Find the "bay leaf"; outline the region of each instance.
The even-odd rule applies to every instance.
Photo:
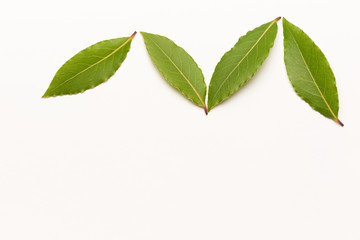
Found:
[[[315,110],[317,111],[326,117],[334,120],[342,126],[343,126],[342,122],[338,119],[338,112],[339,108],[337,88],[334,74],[325,56],[318,46],[311,40],[309,36],[296,26],[289,22],[284,17],[283,21],[284,45],[284,61],[289,79],[296,93]]]
[[[58,70],[43,97],[43,98],[62,95],[77,94],[93,88],[106,81],[116,72],[126,57],[130,49],[131,42],[137,32],[134,32],[133,36],[102,41],[95,44],[81,51],[70,59]]]
[[[208,97],[208,110],[210,110],[217,105],[228,98],[234,93],[250,79],[251,79],[261,66],[269,54],[270,50],[274,44],[277,33],[277,21],[281,19],[280,17],[272,21],[262,25],[249,32],[245,35],[241,37],[232,49],[224,54],[220,61],[217,65],[210,81]]]
[[[202,72],[191,56],[182,48],[178,46],[171,40],[163,36],[144,32],[141,32],[149,55],[153,63],[168,83],[178,90],[187,98],[197,105],[203,108],[207,115],[207,108],[205,103],[206,91],[206,86]]]

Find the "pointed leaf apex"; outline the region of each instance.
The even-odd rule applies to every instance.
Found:
[[[277,22],[282,18],[280,17],[279,17],[274,20],[276,22]]]
[[[50,91],[47,90],[43,95],[41,98],[48,98],[52,96],[48,93]]]

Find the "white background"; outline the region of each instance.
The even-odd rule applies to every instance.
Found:
[[[360,186],[359,41],[359,8],[357,1],[273,0],[256,1],[244,0],[201,1],[187,0],[177,1],[153,0],[149,1],[97,0],[21,1],[2,1],[0,7],[0,149],[0,239],[7,240],[150,240],[217,240],[221,239],[268,240],[360,240]],[[279,16],[284,16],[291,22],[303,29],[320,47],[327,57],[336,76],[340,103],[339,117],[345,125],[344,129],[314,111],[294,93],[287,76],[283,62],[282,27],[281,21],[274,48],[261,69],[249,83],[227,101],[213,109],[208,116],[166,83],[153,66],[147,54],[140,33],[134,40],[127,58],[117,73],[106,83],[79,95],[40,99],[58,68],[77,52],[101,40],[129,36],[136,30],[165,35],[184,48],[196,61],[202,69],[208,84],[217,62],[246,32]]]

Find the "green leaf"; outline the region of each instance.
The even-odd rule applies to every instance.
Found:
[[[206,115],[207,113],[207,109],[205,104],[206,86],[202,72],[191,56],[182,48],[178,46],[168,38],[158,35],[142,32],[141,32],[148,52],[152,61],[162,75],[170,84],[181,92],[181,93],[195,104],[204,108]]]
[[[261,66],[262,64],[268,56],[276,38],[277,30],[277,22],[280,18],[280,17],[249,32],[244,36],[242,36],[231,50],[224,54],[220,61],[217,65],[214,72],[209,85],[208,106],[209,111],[215,106],[225,100],[234,93],[250,79],[251,79]]]
[[[136,33],[134,32],[133,36],[102,41],[95,44],[81,51],[65,63],[56,73],[49,87],[42,98],[56,96],[81,93],[88,89],[93,88],[109,79],[117,70],[125,59],[127,54],[130,49],[130,44]]]
[[[314,109],[326,117],[333,119],[342,126],[344,126],[338,118],[338,111],[339,107],[338,100],[338,96],[335,79],[334,75],[326,58],[322,52],[308,36],[300,29],[289,22],[284,18],[283,22],[284,40],[284,60],[288,76],[293,87],[296,93]]]

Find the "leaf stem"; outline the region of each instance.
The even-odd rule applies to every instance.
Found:
[[[281,16],[277,18],[273,21],[275,21],[278,22],[281,18]]]
[[[132,40],[134,38],[137,32],[135,31],[130,37]]]
[[[206,105],[204,105],[203,108],[205,112],[206,115],[208,115],[208,110]]]
[[[338,118],[334,120],[337,122],[341,127],[344,127],[344,125]]]

